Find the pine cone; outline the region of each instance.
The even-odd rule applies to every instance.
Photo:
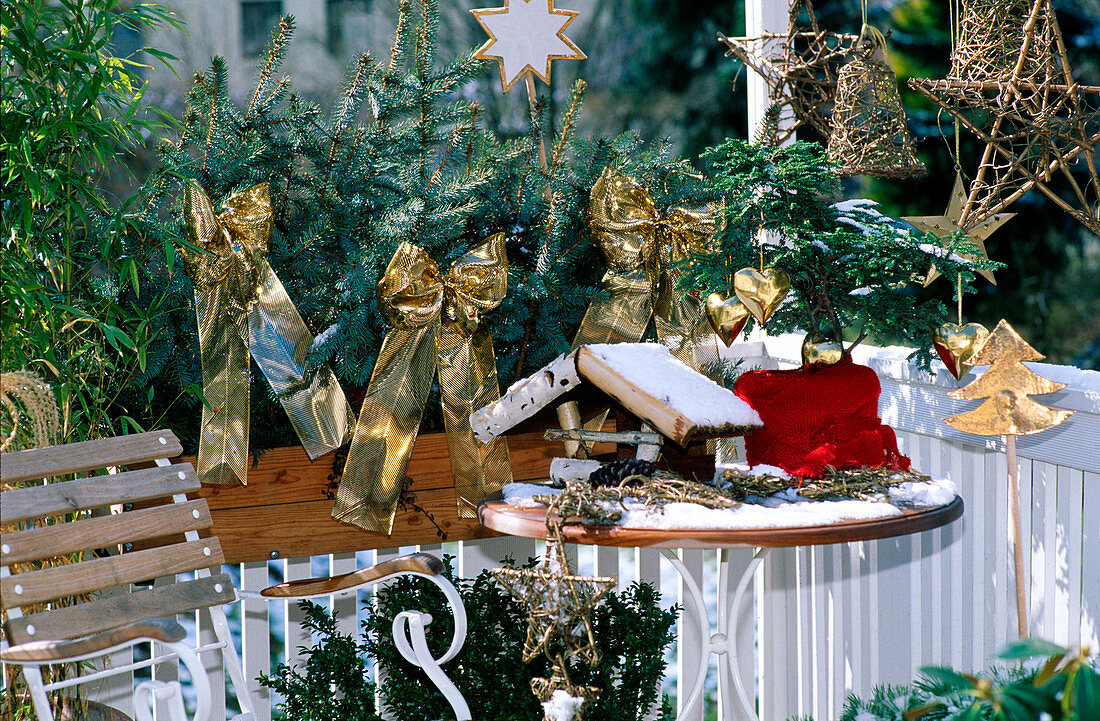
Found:
[[[591,473],[587,480],[593,488],[618,485],[627,478],[638,475],[650,477],[657,471],[657,465],[652,461],[636,459],[625,459],[612,462],[602,466]]]

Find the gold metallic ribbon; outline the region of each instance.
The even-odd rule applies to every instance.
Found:
[[[434,261],[420,248],[405,242],[397,249],[378,285],[379,306],[392,326],[383,343],[362,406],[336,496],[333,517],[373,532],[390,534],[410,457],[433,378],[438,370],[443,415],[460,516],[473,518],[480,500],[512,480],[507,444],[503,436],[483,445],[474,438],[469,421],[470,413],[499,398],[499,387],[490,333],[480,322],[480,315],[500,305],[507,291],[507,264],[503,233],[497,233],[464,255],[443,275]]]
[[[265,259],[273,227],[269,185],[264,183],[226,197],[222,211],[216,214],[206,193],[192,181],[185,190],[184,211],[188,240],[206,252],[184,251],[185,264],[195,288],[204,395],[207,402],[203,409],[198,456],[198,473],[203,483],[247,483],[246,465],[249,445],[249,358],[254,358],[276,394],[311,459],[341,446],[355,419],[332,370],[326,366],[308,374],[305,363],[313,338],[284,288]]]
[[[591,303],[574,340],[573,348],[590,343],[639,342],[653,316],[659,339],[683,362],[703,372],[719,360],[716,341],[708,334],[703,302],[678,290],[675,284],[680,274],[673,266],[691,255],[713,251],[712,237],[722,222],[721,204],[714,203],[698,208],[673,207],[662,213],[658,211],[647,189],[632,178],[606,168],[593,186],[588,207],[588,224],[609,266],[601,284],[610,297]]]

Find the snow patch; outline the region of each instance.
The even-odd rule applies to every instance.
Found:
[[[518,507],[539,507],[543,505],[533,500],[535,496],[553,496],[558,494],[562,491],[545,485],[512,482],[507,484],[503,488],[503,494],[504,502],[510,505]]]
[[[617,344],[595,344],[586,346],[591,353],[647,394],[669,404],[700,427],[708,428],[763,426],[758,413],[733,393],[674,358],[665,346],[654,343],[621,343]]]
[[[546,721],[573,721],[584,704],[585,700],[580,697],[573,697],[564,690],[556,689],[549,701],[541,703]]]

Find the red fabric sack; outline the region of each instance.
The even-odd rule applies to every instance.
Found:
[[[747,461],[752,466],[763,464],[777,466],[797,477],[821,477],[829,465],[838,469],[869,466],[904,471],[910,469],[910,460],[899,453],[894,431],[878,418],[878,403],[881,387],[876,373],[868,367],[855,364],[846,357],[834,365],[816,365],[790,370],[749,371],[740,376],[735,385],[735,393],[758,412],[765,425],[746,436]]]

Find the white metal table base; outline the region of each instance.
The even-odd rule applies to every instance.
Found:
[[[730,588],[729,549],[719,549],[719,578],[716,632],[711,634],[711,620],[699,585],[672,548],[662,550],[662,554],[673,566],[683,581],[685,610],[682,617],[685,624],[695,621],[699,639],[707,639],[699,656],[694,682],[680,706],[679,721],[700,702],[712,653],[719,656],[719,695],[723,712],[727,715],[723,721],[732,721],[734,690],[740,703],[743,719],[757,720],[754,700],[744,687],[737,662],[737,618],[754,573],[771,548],[758,548],[740,577],[731,597]]]

